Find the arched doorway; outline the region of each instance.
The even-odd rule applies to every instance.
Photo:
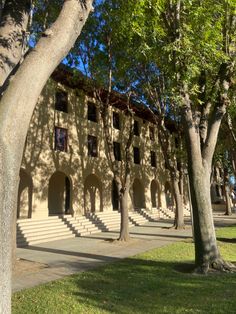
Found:
[[[20,175],[19,173],[20,179],[18,191],[17,211],[17,219],[27,218],[31,218],[32,214],[32,198],[33,184],[32,179],[28,173],[23,169],[20,169]]]
[[[133,200],[134,208],[145,208],[145,202],[144,189],[142,184],[140,180],[138,179],[134,179],[133,186]]]
[[[160,192],[159,186],[156,180],[152,180],[150,188],[151,192],[151,198],[152,208],[156,208],[161,207]]]
[[[168,208],[172,208],[174,205],[172,193],[172,190],[169,182],[166,182],[165,185],[165,191],[166,207]]]
[[[112,185],[112,204],[113,210],[117,210],[115,211],[119,210],[119,197],[118,188],[116,183],[114,179],[113,178]]]
[[[68,176],[66,176],[63,172],[59,171],[56,171],[51,177],[49,181],[48,200],[48,205],[49,215],[56,215],[67,214],[71,213],[71,182]]]
[[[95,212],[100,211],[102,211],[103,206],[102,193],[102,186],[101,182],[96,175],[92,174],[90,174],[86,179],[84,185],[84,197],[85,213]]]

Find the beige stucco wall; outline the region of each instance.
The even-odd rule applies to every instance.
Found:
[[[87,101],[95,101],[84,94],[82,90],[68,88],[50,79],[42,93],[32,117],[27,137],[22,165],[28,176],[28,181],[32,179],[31,196],[32,207],[30,217],[35,218],[47,217],[49,213],[48,203],[49,191],[59,195],[63,189],[61,185],[63,179],[58,179],[57,187],[49,187],[50,179],[55,172],[59,171],[69,178],[71,188],[70,192],[71,200],[71,213],[76,215],[84,214],[85,210],[90,206],[88,202],[89,197],[94,197],[95,211],[112,211],[112,182],[113,176],[107,160],[102,123],[99,117],[98,123],[87,121]],[[158,187],[157,206],[165,208],[166,204],[164,183],[168,180],[157,139],[157,133],[155,129],[155,141],[150,141],[149,132],[150,122],[137,117],[140,127],[140,136],[134,136],[133,145],[140,148],[141,158],[141,164],[132,166],[131,178],[132,182],[140,182],[144,192],[144,197],[141,202],[146,209],[151,209],[151,183],[154,179]],[[121,147],[128,135],[127,117],[116,108],[110,107],[111,131],[113,140],[121,143]],[[54,126],[68,129],[68,152],[54,151]],[[55,93],[58,89],[68,91],[69,114],[54,109],[55,99]],[[98,140],[98,157],[88,157],[87,150],[87,134],[96,136]],[[121,130],[113,129],[112,124],[112,110],[120,112],[121,124]],[[150,150],[156,151],[157,169],[150,166]],[[27,208],[20,200],[19,217],[28,217]],[[130,211],[134,209],[133,185],[130,190],[129,207]],[[22,181],[19,200],[28,198]],[[94,182],[95,192],[88,188]],[[59,198],[65,202],[65,194]],[[119,167],[124,167],[122,160]],[[120,155],[124,156],[123,149]]]

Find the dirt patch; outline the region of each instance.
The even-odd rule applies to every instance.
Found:
[[[48,268],[48,266],[49,265],[36,262],[23,259],[17,259],[13,272],[13,276],[16,277],[18,277],[25,273],[33,272],[37,272],[41,270],[41,269]]]

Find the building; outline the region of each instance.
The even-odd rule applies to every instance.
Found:
[[[107,156],[103,129],[98,105],[88,84],[83,78],[72,79],[70,72],[63,68],[56,70],[46,85],[39,99],[32,117],[25,145],[25,149],[20,172],[20,181],[18,197],[17,217],[21,222],[25,219],[46,219],[52,216],[70,215],[74,217],[78,217],[91,213],[111,213],[118,210],[117,194]],[[134,136],[132,145],[133,153],[133,159],[131,175],[132,183],[128,205],[131,212],[137,209],[144,209],[148,212],[155,211],[160,215],[159,211],[173,205],[169,180],[158,143],[157,131],[148,112],[140,105],[135,107],[135,113]],[[113,140],[115,157],[120,168],[124,166],[123,158],[124,154],[123,147],[128,135],[127,118],[125,111],[126,106],[123,96],[113,92],[111,99],[112,104],[109,108],[110,120],[110,130]]]

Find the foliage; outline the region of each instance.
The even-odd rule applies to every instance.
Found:
[[[76,275],[31,289],[16,293],[13,298],[13,313],[17,314],[32,313],[136,313],[213,313],[218,314],[229,313],[235,313],[236,302],[235,291],[236,274],[212,274],[208,276],[198,276],[190,273],[193,267],[193,244],[188,241],[173,244],[144,253],[94,270]],[[226,259],[236,262],[235,243],[236,226],[219,229],[218,233],[220,238],[219,244]]]

